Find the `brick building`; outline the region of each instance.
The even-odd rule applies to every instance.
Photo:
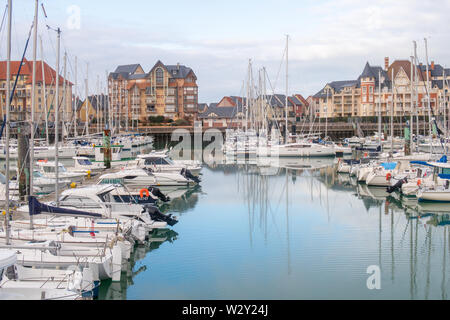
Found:
[[[40,61],[36,61],[36,84],[35,99],[36,103],[35,112],[35,120],[38,125],[44,123],[47,115],[49,121],[55,121],[54,113],[56,102],[54,101],[56,97],[56,71],[45,62]],[[29,120],[31,117],[32,70],[33,62],[25,59],[19,74],[16,89],[11,104],[10,113],[11,121]],[[59,119],[66,122],[71,120],[73,115],[72,104],[72,88],[73,84],[67,80],[64,94],[64,78],[59,75],[59,105],[60,115]],[[1,119],[6,113],[6,81],[7,77],[6,70],[6,61],[0,61],[0,101]],[[10,61],[10,85],[12,90],[14,85],[21,61]]]
[[[443,83],[443,78],[450,80],[450,69],[444,69],[441,65],[431,62],[428,75],[430,88],[427,88],[427,82],[426,65],[414,65],[408,60],[397,60],[389,65],[389,59],[385,58],[385,67],[372,66],[367,62],[360,76],[355,80],[334,81],[329,83],[310,99],[317,107],[316,116],[324,118],[343,117],[370,117],[377,116],[379,106],[382,116],[391,116],[391,106],[393,106],[393,116],[409,115],[411,108],[411,96],[417,102],[419,115],[424,115],[428,113],[428,102],[427,93],[429,89],[430,105],[435,114],[443,108],[444,89],[448,85]],[[445,100],[448,101],[448,93]],[[417,109],[413,104],[413,110]]]
[[[185,119],[191,122],[197,119],[198,107],[198,87],[196,83],[197,77],[191,68],[179,64],[175,65],[165,65],[159,60],[148,73],[144,72],[143,68],[138,64],[118,66],[115,71],[109,74],[108,89],[112,111],[115,118],[113,123],[121,122],[122,124],[127,120],[133,125],[140,123],[145,124],[149,122],[149,117],[162,116],[174,120],[181,119]]]

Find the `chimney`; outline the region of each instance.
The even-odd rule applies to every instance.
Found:
[[[385,57],[384,61],[385,63],[385,70],[387,71],[389,67],[389,57]]]
[[[177,70],[179,70],[180,69],[180,65],[178,61],[177,66]]]
[[[431,62],[431,70],[434,70],[435,64],[433,60]]]

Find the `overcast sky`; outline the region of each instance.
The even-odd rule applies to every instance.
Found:
[[[62,52],[67,49],[70,77],[73,81],[75,62],[73,57],[78,56],[78,81],[86,77],[86,62],[89,62],[89,91],[95,91],[98,75],[104,86],[107,71],[112,72],[118,65],[139,63],[147,73],[158,59],[167,64],[181,64],[191,67],[197,75],[199,88],[199,102],[218,102],[224,95],[241,95],[243,82],[246,78],[249,58],[253,60],[255,78],[259,68],[265,67],[269,76],[268,92],[285,93],[285,63],[282,59],[286,43],[286,34],[290,35],[289,48],[289,94],[300,93],[306,97],[317,92],[329,81],[356,79],[362,71],[367,60],[372,65],[384,65],[384,57],[389,56],[391,62],[395,59],[409,59],[413,49],[412,40],[418,41],[418,55],[421,62],[425,61],[424,37],[428,37],[429,59],[450,68],[448,51],[450,44],[450,33],[448,19],[450,12],[450,0],[421,1],[409,0],[374,1],[368,2],[351,0],[317,1],[279,0],[274,1],[228,0],[191,1],[179,0],[164,1],[142,0],[115,1],[109,0],[43,0],[47,18],[39,11],[39,32],[42,36],[45,60],[54,67],[56,58],[56,33],[47,29],[45,25],[62,28]],[[34,14],[34,0],[13,0],[13,12],[12,53],[14,59],[20,59]],[[6,49],[6,29],[4,24],[1,31],[0,57],[4,60]],[[26,56],[30,60],[33,54],[31,41]],[[7,1],[2,0],[1,9],[3,14]],[[38,49],[38,60],[42,56]],[[79,91],[85,93],[81,85]]]

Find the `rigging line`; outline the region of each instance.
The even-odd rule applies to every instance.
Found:
[[[5,18],[7,13],[8,5],[7,3],[5,9],[2,19],[2,21],[0,27],[0,41],[3,37],[3,33],[4,29],[3,30]],[[3,43],[2,40],[0,43]],[[0,47],[1,49],[1,44]]]
[[[283,64],[285,55],[286,55],[287,47],[285,47],[280,63],[280,64],[277,75],[275,81],[274,85],[275,89],[276,87],[280,73],[281,72],[281,68]]]

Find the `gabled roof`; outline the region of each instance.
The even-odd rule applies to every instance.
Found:
[[[181,79],[185,79],[192,71],[192,73],[194,77],[196,81],[197,79],[197,78],[195,74],[192,70],[192,69],[183,65],[176,64],[178,65],[166,65],[166,69],[167,69],[169,73],[172,78]]]
[[[199,119],[211,118],[215,118],[213,114],[217,115],[217,118],[223,118],[230,119],[234,118],[237,113],[243,111],[243,107],[232,107],[234,106],[226,107],[219,107],[218,108],[217,103],[211,103],[207,109],[203,112],[198,114]]]
[[[44,68],[45,84],[48,85],[56,85],[56,71],[45,62],[41,61],[36,61],[36,82],[38,83],[43,81],[42,68],[42,62]],[[26,84],[32,84],[32,71],[33,61],[26,60],[25,58],[19,75],[23,75],[27,76]],[[20,61],[10,61],[10,79],[12,76],[16,76],[20,66]],[[0,61],[0,80],[6,80],[6,67],[7,61]],[[64,78],[59,74],[59,82],[61,86],[64,82]],[[74,84],[67,80],[66,84],[70,86]]]
[[[383,80],[381,84],[382,87],[387,86],[390,84],[388,82],[389,78],[387,75],[387,73],[382,67],[378,66],[371,66],[367,61],[363,71],[359,77],[358,78],[359,86],[361,82],[361,78],[365,78],[369,77],[375,79],[375,86],[378,87],[380,79],[380,74],[382,79]]]
[[[92,95],[88,97],[89,103],[96,112],[97,108],[97,99],[98,101],[98,106],[100,111],[102,111],[107,110],[109,102],[108,96],[103,94],[99,94],[101,95]],[[77,109],[78,112],[83,106],[85,102],[85,100],[81,101],[82,100],[78,100]]]
[[[135,73],[136,71],[140,66],[140,64],[130,64],[128,65],[122,65],[118,66],[114,72],[115,73],[126,74],[130,75]]]

